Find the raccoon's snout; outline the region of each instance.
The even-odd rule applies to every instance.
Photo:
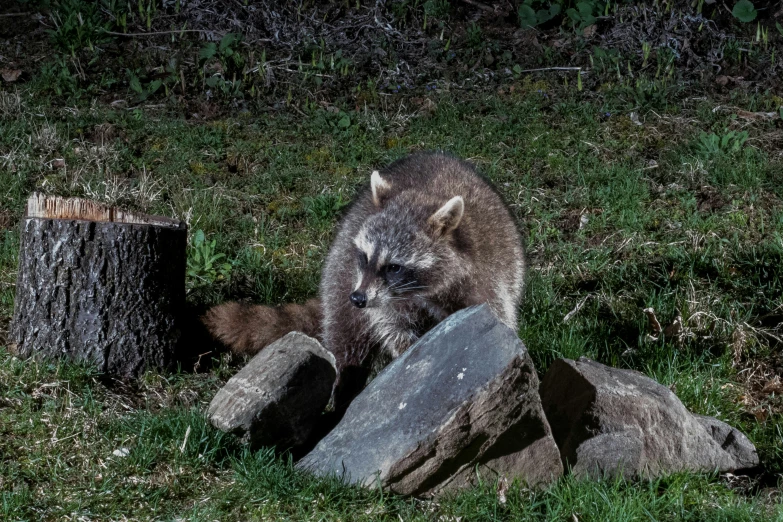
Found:
[[[367,303],[367,297],[365,293],[358,291],[356,291],[350,294],[350,300],[356,307],[360,308],[364,308]]]

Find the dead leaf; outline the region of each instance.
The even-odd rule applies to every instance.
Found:
[[[429,98],[424,98],[423,102],[420,105],[420,110],[431,114],[436,112],[437,108],[437,104],[433,100]]]
[[[592,36],[596,33],[597,27],[594,23],[593,25],[588,26],[583,29],[583,36],[587,38],[591,37]]]
[[[780,377],[777,376],[767,382],[762,389],[762,392],[766,394],[783,394],[783,382],[781,382]]]
[[[64,168],[66,165],[65,160],[61,158],[57,158],[57,159],[52,160],[51,165],[54,168]]]
[[[725,86],[729,83],[729,79],[726,75],[721,75],[717,77],[716,76],[715,83],[721,86]]]
[[[642,311],[647,315],[648,319],[648,324],[653,333],[657,335],[657,334],[661,333],[662,329],[661,325],[656,316],[653,307],[648,307]]]
[[[509,488],[508,480],[504,476],[498,483],[497,490],[498,500],[500,504],[506,504],[507,501],[506,494]]]
[[[20,76],[23,70],[17,69],[0,69],[0,74],[5,81],[10,83],[16,81]]]
[[[682,331],[682,316],[678,310],[675,318],[672,323],[664,328],[663,331],[664,336],[668,338],[674,338],[679,337]]]

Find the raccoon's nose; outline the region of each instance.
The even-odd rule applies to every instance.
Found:
[[[356,291],[349,295],[351,301],[356,307],[360,308],[364,308],[367,303],[367,299],[366,294]]]

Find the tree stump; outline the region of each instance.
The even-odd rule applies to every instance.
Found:
[[[115,376],[134,377],[150,368],[171,368],[175,362],[176,345],[180,337],[180,316],[185,304],[185,283],[187,231],[184,223],[163,217],[134,214],[86,200],[75,198],[68,199],[34,194],[28,200],[26,214],[21,223],[21,244],[14,314],[10,330],[11,348],[20,357],[60,358],[93,363],[103,372]]]

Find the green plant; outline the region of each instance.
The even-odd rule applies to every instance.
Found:
[[[187,267],[187,274],[189,278],[189,286],[194,287],[213,284],[218,281],[226,280],[231,276],[232,264],[227,262],[220,263],[226,256],[222,253],[215,253],[216,240],[207,241],[204,231],[199,229],[192,236],[188,252]]]
[[[47,31],[56,47],[75,56],[76,52],[86,47],[93,51],[94,45],[109,39],[106,31],[109,25],[102,20],[98,7],[98,3],[81,0],[60,0],[54,6],[51,17],[52,22],[56,28]]]
[[[338,214],[340,210],[347,206],[350,203],[344,199],[342,193],[334,194],[324,193],[314,197],[304,197],[303,202],[305,211],[309,218],[317,222],[327,222],[332,219]]]
[[[136,102],[144,101],[150,96],[154,94],[159,90],[163,83],[161,79],[157,79],[147,82],[142,86],[142,80],[134,73],[129,70],[125,70],[129,78],[129,87],[136,95]]]
[[[423,9],[426,16],[432,18],[445,18],[449,14],[451,7],[449,0],[426,0],[423,4]]]
[[[642,49],[643,59],[642,66],[640,67],[644,68],[647,64],[648,59],[650,55],[651,49],[651,45],[647,42],[642,42]]]
[[[589,57],[591,64],[591,66],[599,72],[604,73],[614,71],[619,67],[620,57],[621,59],[620,52],[616,49],[611,48],[605,49],[594,45],[592,54]]]
[[[739,0],[735,5],[732,11],[733,16],[745,24],[753,21],[757,18],[757,11],[750,0]]]
[[[243,36],[237,33],[227,33],[220,41],[219,43],[211,42],[206,43],[199,53],[199,58],[203,63],[213,58],[218,58],[225,67],[233,66],[234,67],[241,67],[244,63],[244,58],[238,51],[237,47],[241,43]]]
[[[162,72],[158,72],[151,75],[144,74],[140,74],[136,71],[126,70],[129,88],[136,94],[135,100],[137,103],[145,100],[158,92],[162,86],[166,96],[168,96],[172,87],[180,81],[178,63],[176,59],[172,57],[164,67]]]
[[[218,64],[211,64],[213,72],[205,81],[205,85],[226,96],[240,96],[242,92],[242,78],[244,74],[243,67],[246,60],[238,48],[243,38],[242,34],[228,33],[218,43],[210,42],[206,43],[199,52],[199,62],[202,67],[206,67],[211,60],[217,60]]]
[[[526,0],[519,6],[518,13],[519,22],[521,27],[533,27],[547,22],[551,20],[561,13],[561,5],[558,3],[552,3],[547,6],[547,2],[543,0]]]
[[[594,0],[587,0],[576,3],[575,7],[570,8],[566,10],[566,14],[571,20],[574,27],[578,27],[580,30],[590,25],[594,24],[597,20],[597,15],[601,12],[599,3]]]
[[[39,82],[44,91],[53,91],[57,96],[68,95],[76,95],[79,91],[79,84],[78,77],[72,73],[69,64],[69,58],[63,55],[55,55],[52,60],[44,64],[41,68],[39,78]]]
[[[726,131],[721,137],[715,133],[709,134],[702,132],[696,144],[697,151],[706,156],[735,153],[741,150],[748,138],[748,131],[738,131]]]
[[[474,48],[479,48],[483,46],[484,41],[483,32],[480,26],[474,23],[468,27],[467,32],[467,43],[469,47]]]

